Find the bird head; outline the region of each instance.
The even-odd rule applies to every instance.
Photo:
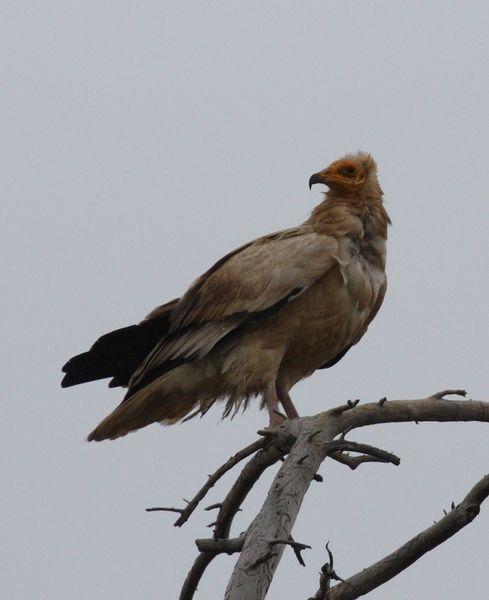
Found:
[[[309,180],[309,184],[310,190],[313,184],[322,183],[329,187],[332,192],[348,195],[357,195],[368,187],[376,186],[380,192],[376,174],[376,163],[370,154],[363,152],[359,152],[355,154],[350,154],[332,163],[327,167],[321,171],[312,175]]]

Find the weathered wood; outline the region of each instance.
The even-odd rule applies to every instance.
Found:
[[[405,544],[392,553],[329,590],[326,596],[327,600],[353,600],[366,594],[391,579],[404,570],[426,553],[450,538],[461,529],[474,520],[479,513],[481,503],[489,496],[489,475],[485,475],[470,491],[464,499],[439,521],[410,540]]]
[[[462,390],[447,390],[421,400],[382,401],[358,406],[355,401],[312,417],[304,417],[284,424],[281,428],[286,431],[289,426],[294,428],[297,440],[274,480],[263,507],[248,529],[243,548],[226,589],[225,600],[263,600],[282,556],[284,545],[270,545],[272,540],[289,538],[305,494],[317,470],[325,458],[335,447],[331,442],[337,435],[363,426],[381,423],[436,421],[441,422],[472,421],[489,422],[489,403],[463,400],[448,400],[443,398],[447,393],[465,395]],[[412,560],[399,570],[408,567]]]
[[[256,453],[253,457],[245,466],[234,484],[221,504],[219,502],[219,510],[216,521],[214,523],[214,539],[227,539],[229,535],[232,522],[244,499],[265,470],[280,459],[283,454],[282,443],[287,449],[292,443],[285,434],[274,436],[274,441],[265,448]],[[185,580],[178,600],[188,600],[192,599],[202,576],[208,566],[221,551],[206,552],[198,554]]]
[[[289,538],[305,494],[318,468],[323,461],[328,450],[325,442],[331,441],[339,432],[334,424],[322,428],[321,434],[313,437],[316,430],[315,420],[311,418],[303,428],[296,442],[275,478],[263,507],[248,529],[244,546],[233,572],[232,576],[225,594],[225,600],[262,600],[266,594],[285,547],[283,544],[270,544],[275,540]]]

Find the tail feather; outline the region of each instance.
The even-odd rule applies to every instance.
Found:
[[[105,439],[115,439],[155,422],[166,424],[171,424],[182,420],[198,406],[208,408],[219,395],[212,381],[206,380],[206,370],[204,365],[197,363],[190,363],[177,367],[169,373],[157,379],[125,400],[108,415],[88,436],[87,441],[101,441]]]
[[[158,313],[137,325],[133,325],[116,330],[104,335],[96,341],[89,351],[73,357],[61,368],[65,375],[61,384],[63,388],[87,382],[112,377],[109,387],[127,386],[130,378],[136,369],[151,351],[162,337],[167,333],[170,326],[170,314],[174,301],[158,309]]]

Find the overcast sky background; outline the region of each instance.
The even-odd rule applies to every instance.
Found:
[[[208,536],[212,514],[199,511],[183,529],[172,528],[172,514],[143,512],[148,505],[178,505],[200,487],[208,473],[253,439],[267,418],[255,405],[243,416],[221,423],[219,407],[203,419],[167,429],[155,425],[112,443],[86,444],[85,435],[121,400],[121,390],[110,390],[101,382],[61,391],[60,368],[67,358],[86,349],[101,333],[138,321],[154,306],[183,292],[188,284],[226,251],[262,234],[302,222],[321,197],[319,189],[307,190],[308,177],[347,151],[366,149],[375,156],[393,225],[390,231],[387,300],[364,340],[334,369],[319,372],[292,391],[301,414],[312,414],[349,399],[417,398],[447,387],[467,387],[470,397],[487,400],[489,137],[489,13],[485,1],[198,2],[62,1],[28,2],[4,1],[0,9],[1,80],[2,290],[0,302],[5,320],[1,361],[4,411],[1,421],[3,504],[2,597],[11,600],[174,599],[196,554],[193,539]],[[488,471],[489,430],[481,424],[403,424],[359,430],[351,439],[373,443],[401,455],[401,466],[367,465],[355,472],[329,462],[320,469],[326,482],[312,485],[293,533],[297,540],[313,545],[303,569],[287,550],[267,597],[304,599],[315,592],[326,540],[330,540],[338,573],[345,578],[383,556],[432,523]],[[485,506],[476,522],[370,596],[379,600],[487,598],[489,506]],[[236,557],[219,557],[208,570],[195,599],[221,598]],[[232,530],[240,533],[260,508],[273,474],[271,470],[257,486]],[[236,472],[213,489],[205,505],[222,499]]]

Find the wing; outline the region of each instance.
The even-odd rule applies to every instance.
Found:
[[[130,378],[137,368],[155,346],[170,329],[170,318],[171,312],[178,300],[174,300],[158,307],[151,312],[141,323],[122,328],[106,334],[99,338],[88,351],[73,357],[63,366],[62,370],[65,374],[61,386],[67,387],[95,380],[111,377],[110,387],[121,386],[127,386]]]
[[[336,239],[330,236],[317,234],[306,227],[300,227],[261,238],[228,256],[227,260],[218,263],[194,282],[177,304],[172,314],[172,328],[179,328],[194,324],[217,320],[239,313],[256,313],[271,307],[295,290],[299,292],[310,286],[329,269],[332,263],[336,260],[338,247]]]
[[[338,259],[336,238],[316,233],[306,225],[260,238],[226,256],[195,281],[172,310],[170,330],[136,371],[130,382],[129,396],[151,380],[148,375],[166,363],[203,357],[225,336],[245,323],[269,314],[316,282]]]

